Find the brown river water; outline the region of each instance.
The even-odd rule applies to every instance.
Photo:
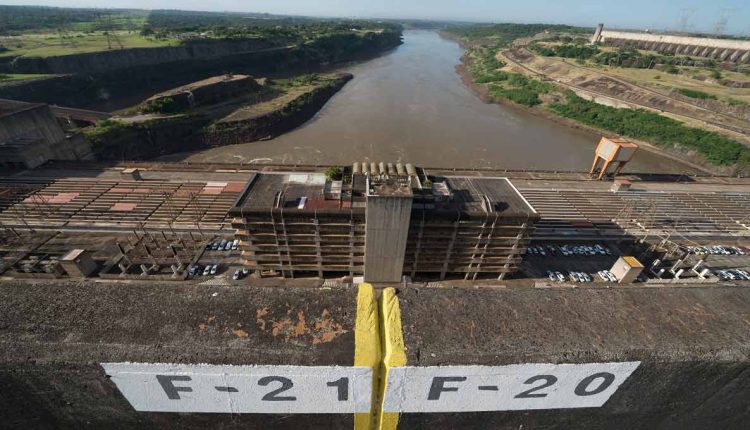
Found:
[[[189,154],[175,154],[164,159],[210,162],[296,163],[303,164],[349,164],[355,161],[401,161],[429,167],[487,167],[515,169],[566,170],[588,170],[599,135],[566,126],[512,107],[484,103],[463,83],[455,70],[463,51],[457,43],[443,38],[433,31],[405,31],[403,45],[375,59],[343,68],[355,77],[319,111],[315,117],[297,129],[271,140],[216,148]],[[664,157],[641,150],[627,167],[629,171],[671,173],[692,171]]]

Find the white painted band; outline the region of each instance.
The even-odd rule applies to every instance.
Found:
[[[523,364],[500,366],[395,367],[389,370],[384,406],[384,412],[466,412],[601,407],[638,366],[640,362],[561,364]]]
[[[237,413],[261,413],[282,414],[305,413],[354,413],[371,411],[372,369],[365,367],[311,366],[277,366],[182,364],[116,363],[101,363],[102,367],[136,411],[171,412]]]

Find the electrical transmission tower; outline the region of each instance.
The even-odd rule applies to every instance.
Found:
[[[696,9],[692,8],[681,8],[681,14],[679,22],[678,29],[681,32],[686,33],[690,31],[692,27],[690,20],[694,13],[695,13]]]
[[[735,8],[729,8],[727,9],[722,9],[720,17],[714,27],[714,34],[721,35],[725,33],[727,24],[730,16],[739,10]]]
[[[113,41],[118,45],[120,49],[123,49],[124,47],[120,39],[116,33],[114,24],[112,18],[111,14],[105,12],[104,16],[100,15],[99,23],[107,40],[108,49],[112,50],[112,43]]]

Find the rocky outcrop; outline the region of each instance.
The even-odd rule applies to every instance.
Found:
[[[328,79],[291,99],[274,109],[247,116],[242,115],[234,116],[229,120],[216,119],[199,113],[191,113],[167,116],[156,116],[148,120],[136,122],[132,121],[108,120],[86,130],[85,135],[91,143],[94,153],[99,160],[143,160],[173,153],[202,149],[208,147],[250,142],[280,135],[306,122],[339,90],[353,77],[350,73],[343,73]]]
[[[207,130],[205,136],[205,143],[211,146],[219,146],[249,142],[274,137],[299,126],[314,116],[336,92],[340,90],[353,76],[348,73],[342,73],[336,79],[325,85],[299,95],[281,108],[273,111],[233,121],[221,121],[210,126]]]

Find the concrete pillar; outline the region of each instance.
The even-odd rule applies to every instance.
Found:
[[[410,223],[413,196],[411,189],[410,181],[398,181],[394,180],[374,181],[368,178],[366,212],[365,257],[364,278],[366,282],[400,282],[403,270],[405,252]]]
[[[699,46],[694,46],[692,50],[691,51],[691,55],[693,55],[698,56],[703,49],[703,47]]]
[[[734,50],[729,57],[729,60],[735,63],[742,53],[742,51],[738,50]]]
[[[728,59],[732,52],[730,49],[725,49],[719,54],[719,58],[721,61],[725,61]]]
[[[595,32],[591,40],[592,45],[593,44],[601,41],[601,34],[603,30],[604,25],[601,23],[597,25]]]
[[[747,51],[740,57],[739,62],[743,63],[747,63],[750,62],[750,51]]]
[[[712,48],[708,47],[703,47],[698,55],[702,56],[703,57],[708,57],[710,53],[712,50]]]

